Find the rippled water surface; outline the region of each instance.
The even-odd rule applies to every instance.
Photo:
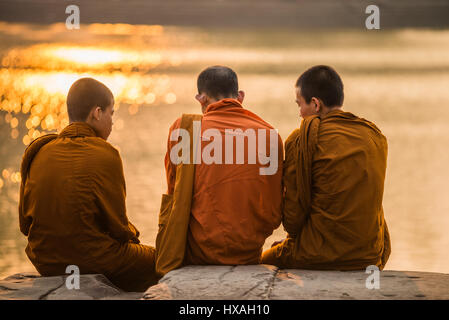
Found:
[[[200,113],[200,108],[194,99],[197,73],[211,64],[227,64],[239,73],[240,86],[246,93],[244,106],[264,118],[278,129],[283,139],[299,124],[298,110],[294,102],[294,84],[299,74],[313,64],[331,64],[341,73],[345,86],[345,109],[375,122],[389,140],[389,155],[383,207],[392,238],[392,254],[386,269],[449,272],[449,232],[449,201],[447,184],[449,180],[449,125],[449,30],[406,30],[371,32],[361,31],[223,30],[116,24],[82,25],[79,31],[70,32],[61,24],[44,26],[0,23],[0,278],[16,272],[34,271],[25,254],[26,239],[18,230],[18,193],[20,180],[19,165],[25,146],[40,135],[61,130],[68,122],[65,106],[65,96],[72,82],[83,76],[95,77],[110,87],[116,98],[116,112],[110,142],[119,149],[123,158],[127,187],[127,205],[129,217],[140,230],[142,242],[154,246],[160,197],[166,186],[163,162],[169,125],[182,113]],[[266,242],[266,247],[285,235],[280,227]]]

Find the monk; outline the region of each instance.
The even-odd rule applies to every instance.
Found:
[[[201,106],[203,115],[201,123],[201,163],[195,164],[191,213],[187,236],[187,247],[183,264],[204,265],[239,265],[259,263],[265,239],[281,224],[283,144],[280,137],[271,125],[255,114],[243,107],[244,91],[239,91],[237,75],[232,69],[224,66],[212,66],[201,72],[197,80],[198,93],[196,97]],[[181,117],[173,123],[170,129],[165,162],[168,189],[167,194],[173,194],[176,177],[176,166],[171,158],[171,150],[178,142],[170,139],[172,132],[180,127]],[[258,135],[256,139],[266,139],[266,150],[249,137],[251,132],[258,133],[260,129],[265,135]],[[250,149],[253,155],[270,155],[270,164],[250,160]],[[244,139],[244,150],[236,148],[238,138]],[[210,152],[211,144],[215,144],[214,152]],[[233,141],[232,148],[228,148],[229,141]]]
[[[301,127],[293,131],[285,142],[284,186],[283,225],[288,234],[286,240],[272,244],[272,248],[263,253],[262,263],[275,265],[282,268],[291,268],[333,270],[365,270],[367,266],[373,265],[383,270],[391,251],[389,234],[383,211],[382,204],[387,157],[387,141],[379,129],[372,123],[351,113],[342,111],[344,94],[341,78],[333,68],[326,66],[315,66],[304,72],[296,82],[296,99],[302,119]]]
[[[67,107],[70,124],[58,134],[45,135],[33,141],[27,148],[24,154],[21,167],[22,182],[20,192],[19,215],[21,232],[28,237],[27,255],[40,274],[44,276],[65,275],[67,266],[76,264],[81,274],[103,274],[115,285],[126,291],[143,291],[158,281],[154,271],[155,251],[153,247],[140,244],[138,229],[127,219],[125,203],[125,182],[121,158],[118,151],[106,141],[112,129],[112,116],[114,112],[114,99],[112,93],[104,84],[91,78],[82,78],[73,83],[67,95]]]

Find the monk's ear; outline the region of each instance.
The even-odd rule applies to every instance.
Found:
[[[100,114],[101,108],[98,106],[96,106],[92,109],[91,114],[92,118],[93,118],[98,121],[99,119],[100,121]]]
[[[204,105],[207,101],[207,97],[203,94],[197,94],[195,97],[196,100],[200,102],[201,105]]]
[[[243,103],[243,102],[245,95],[244,91],[241,90],[239,91],[238,92],[237,100],[241,103]]]
[[[322,109],[322,102],[318,99],[316,97],[312,97],[311,101],[314,105],[315,111],[316,113],[320,113],[320,112]]]

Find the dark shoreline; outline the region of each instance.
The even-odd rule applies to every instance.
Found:
[[[365,29],[365,20],[367,16],[364,9],[371,4],[376,4],[380,9],[381,29],[402,28],[449,28],[449,2],[442,0],[430,0],[426,1],[412,0],[379,1],[355,0],[322,0],[310,1],[288,0],[260,0],[256,2],[249,0],[193,0],[189,1],[179,0],[153,0],[149,1],[137,0],[126,1],[122,0],[99,0],[95,1],[81,0],[72,2],[57,0],[41,0],[37,1],[29,0],[0,0],[0,21],[45,24],[64,22],[67,16],[65,9],[68,5],[75,4],[79,6],[80,10],[81,23],[118,23],[160,25],[218,27],[257,28],[299,28],[303,29],[318,28],[346,28]]]

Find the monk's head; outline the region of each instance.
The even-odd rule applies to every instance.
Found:
[[[244,98],[244,92],[238,90],[238,81],[236,73],[230,68],[223,66],[213,66],[207,68],[200,73],[197,80],[198,93],[195,98],[201,103],[203,113],[204,113],[208,105],[223,99],[230,98],[235,99],[242,103]]]
[[[319,65],[311,68],[304,72],[298,79],[296,83],[296,102],[298,105],[300,110],[300,114],[302,118],[312,115],[324,115],[331,111],[342,107],[344,98],[343,85],[341,78],[335,70],[329,66]]]
[[[94,129],[98,136],[106,140],[112,131],[112,117],[114,110],[114,98],[112,92],[102,83],[92,78],[81,78],[73,83],[67,95],[67,106],[70,123],[77,122],[84,122],[88,124]]]

